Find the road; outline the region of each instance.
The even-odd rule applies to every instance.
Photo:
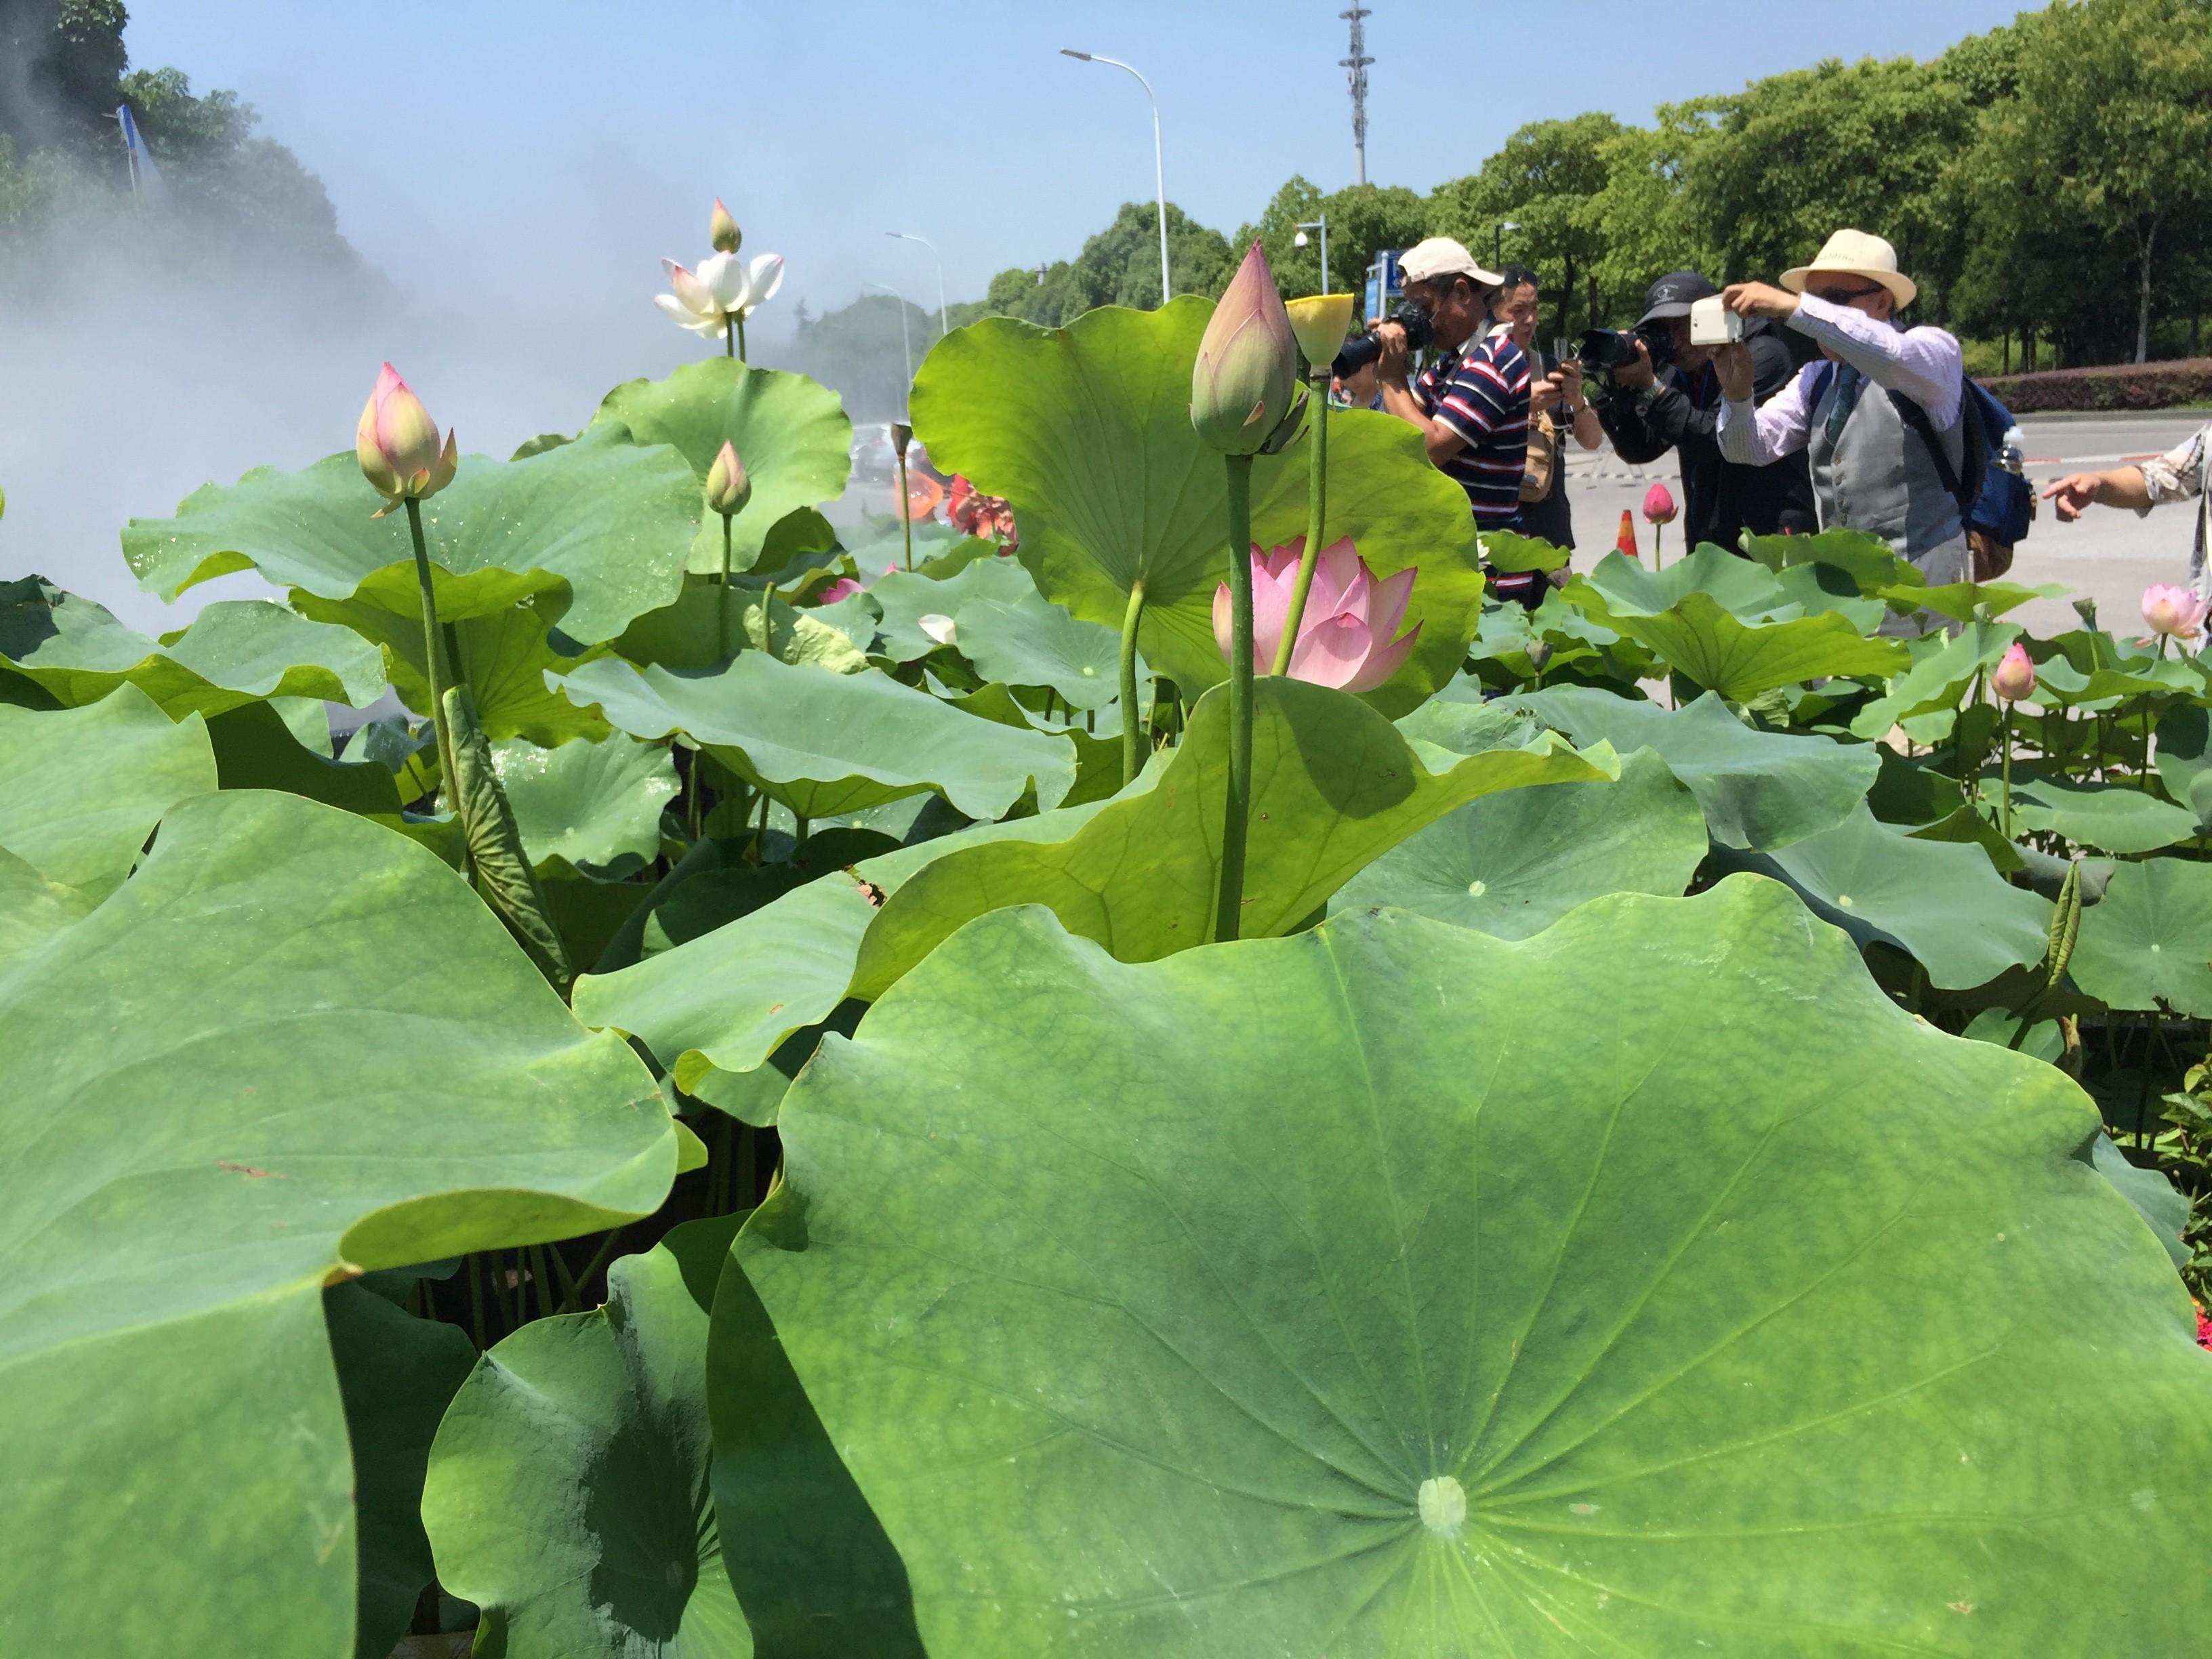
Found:
[[[2070,599],[2088,596],[2098,603],[2102,625],[2122,634],[2136,626],[2142,590],[2153,582],[2185,580],[2196,520],[2190,506],[2176,502],[2145,518],[2100,507],[2075,525],[2062,524],[2044,503],[2030,535],[2017,549],[2011,580],[2029,585],[2063,584],[2072,591],[2068,598],[2035,601],[2008,615],[2039,634],[2051,635],[2080,626]],[[2031,420],[2022,422],[2028,476],[2039,488],[2072,471],[2106,468],[2171,448],[2203,426],[2212,414],[2201,410],[2130,416]],[[1677,471],[1666,460],[1640,468],[1623,463],[1608,450],[1570,453],[1569,477],[1579,550],[1574,565],[1586,570],[1612,546],[1621,511],[1639,509],[1644,493],[1657,479],[1676,483]],[[1638,520],[1638,542],[1649,550],[1650,529]]]

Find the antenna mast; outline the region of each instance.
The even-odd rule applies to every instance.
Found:
[[[1351,9],[1339,15],[1350,23],[1349,56],[1340,64],[1347,69],[1352,109],[1352,124],[1355,143],[1357,182],[1363,185],[1367,182],[1364,154],[1366,127],[1365,101],[1368,85],[1366,70],[1375,60],[1364,53],[1363,20],[1370,11],[1354,0]]]

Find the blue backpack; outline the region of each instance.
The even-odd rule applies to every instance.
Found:
[[[2009,440],[2018,426],[2013,414],[1970,375],[1965,375],[1961,408],[1963,476],[1954,471],[1924,410],[1914,401],[1895,392],[1887,393],[1902,418],[1926,443],[1940,481],[1959,503],[1966,527],[1996,544],[1994,559],[1975,574],[1984,580],[2010,568],[2012,547],[2027,536],[2035,514],[2035,492],[2020,471],[2021,457]],[[1825,362],[1811,383],[1808,406],[1816,406],[1827,388],[1835,365]]]

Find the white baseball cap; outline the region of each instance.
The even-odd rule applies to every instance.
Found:
[[[1456,275],[1465,275],[1479,285],[1493,289],[1503,285],[1503,275],[1483,268],[1461,242],[1447,237],[1431,237],[1419,242],[1400,256],[1399,267],[1402,283],[1421,282]]]

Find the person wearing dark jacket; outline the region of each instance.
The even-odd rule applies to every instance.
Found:
[[[1691,343],[1688,318],[1692,303],[1719,291],[1695,271],[1678,271],[1662,278],[1650,288],[1639,327],[1664,326],[1674,335],[1673,364],[1662,371],[1655,368],[1643,340],[1638,340],[1636,359],[1613,370],[1613,393],[1597,406],[1600,422],[1622,460],[1639,465],[1654,461],[1672,447],[1678,454],[1683,488],[1685,547],[1711,542],[1737,553],[1741,532],[1814,534],[1820,526],[1811,477],[1802,452],[1762,466],[1741,465],[1723,459],[1717,439],[1723,392],[1711,364],[1712,347]],[[1745,342],[1750,351],[1759,398],[1789,384],[1798,368],[1778,326],[1768,318],[1746,319]]]

